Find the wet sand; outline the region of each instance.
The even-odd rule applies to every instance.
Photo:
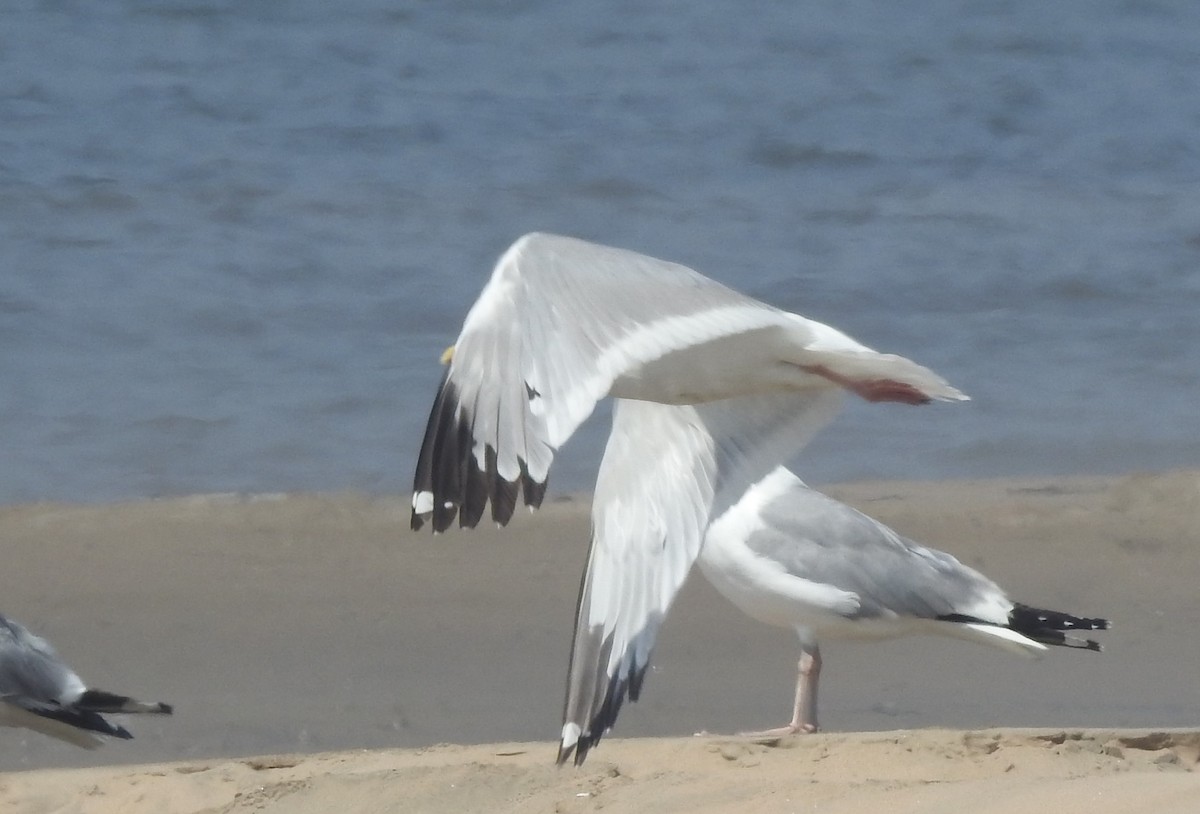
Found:
[[[1036,662],[953,639],[911,638],[876,644],[829,642],[823,645],[822,722],[829,732],[780,749],[695,732],[726,733],[781,724],[789,712],[797,651],[792,633],[746,619],[696,575],[664,626],[642,702],[630,706],[581,771],[552,769],[575,597],[587,543],[587,500],[562,498],[504,528],[434,536],[407,531],[407,499],[349,495],[207,496],[103,506],[31,505],[0,510],[0,534],[6,553],[1,610],[50,639],[85,679],[96,686],[177,705],[172,719],[126,718],[136,738],[87,752],[22,730],[0,729],[0,797],[17,812],[56,811],[71,798],[89,811],[222,809],[273,788],[280,810],[374,809],[354,801],[380,798],[413,810],[587,810],[601,803],[618,812],[648,799],[662,810],[720,810],[719,800],[743,810],[873,810],[885,789],[899,810],[922,810],[919,800],[1001,805],[997,793],[1028,801],[1015,810],[1171,810],[1172,799],[1196,801],[1194,728],[1200,727],[1200,593],[1200,472],[1177,472],[1110,478],[1078,477],[832,486],[826,490],[921,541],[945,549],[993,577],[1022,602],[1114,620],[1102,654],[1057,649]],[[287,768],[256,769],[234,757],[295,754]],[[1098,808],[1097,800],[1124,800],[1143,808]],[[1173,730],[1166,741],[1137,741],[1150,730]],[[95,768],[183,760],[182,766]],[[160,792],[179,804],[153,805]]]

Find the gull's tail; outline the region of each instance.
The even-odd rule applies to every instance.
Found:
[[[10,725],[16,715],[15,723],[88,749],[96,748],[102,742],[90,733],[96,733],[119,739],[132,739],[133,735],[122,726],[110,722],[101,713],[129,714],[133,713],[172,714],[173,706],[158,702],[149,703],[100,690],[86,690],[70,705],[61,705],[52,702],[24,703],[13,702],[15,707],[7,711]]]
[[[1085,618],[1059,612],[1036,608],[1017,603],[1009,614],[1008,628],[1043,644],[1086,649],[1099,652],[1103,649],[1098,641],[1069,634],[1074,631],[1106,630],[1111,626],[1109,620],[1101,618]]]
[[[132,714],[136,713],[159,714],[173,714],[173,709],[171,705],[160,702],[144,702],[125,696],[94,689],[89,689],[82,694],[73,706],[83,712],[100,713]]]

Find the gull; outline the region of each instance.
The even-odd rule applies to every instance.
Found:
[[[810,488],[788,468],[781,466],[751,487],[734,506],[710,523],[698,560],[699,568],[716,589],[749,616],[763,622],[796,630],[802,646],[792,720],[781,728],[743,734],[759,737],[791,735],[818,731],[817,692],[821,661],[818,637],[876,639],[923,633],[952,636],[991,645],[1022,655],[1038,657],[1051,645],[1101,651],[1099,642],[1073,635],[1073,631],[1109,629],[1108,619],[1084,618],[1014,602],[995,582],[945,552],[921,546],[865,514]]]
[[[411,526],[416,531],[432,520],[433,531],[476,526],[490,502],[493,522],[508,524],[520,496],[532,510],[541,504],[554,454],[604,397],[614,397],[614,422],[593,499],[590,553],[579,600],[558,763],[575,753],[578,763],[613,720],[625,696],[637,697],[659,627],[701,549],[710,520],[722,516],[752,486],[793,455],[837,413],[846,390],[869,401],[914,404],[967,399],[940,376],[905,357],[877,352],[834,328],[744,296],[686,267],[637,253],[561,236],[536,233],[519,238],[502,256],[442,362],[447,365],[430,414],[414,475]]]
[[[905,358],[872,350],[832,327],[778,309],[737,292],[686,267],[633,252],[561,236],[535,233],[522,236],[502,255],[483,291],[468,313],[457,341],[442,357],[447,364],[427,425],[414,478],[411,526],[415,531],[431,519],[435,533],[447,529],[457,517],[461,527],[475,527],[490,501],[492,519],[500,526],[510,521],[519,493],[530,508],[540,506],[554,453],[606,396],[672,404],[694,404],[753,394],[790,393],[793,399],[780,409],[800,412],[828,391],[849,390],[868,400],[921,404],[934,400],[963,401],[966,397],[933,372]],[[811,425],[820,426],[831,418],[835,409],[811,414]]]
[[[141,713],[172,714],[173,708],[168,704],[143,702],[124,696],[88,688],[76,673],[64,663],[52,645],[16,622],[0,615],[0,726],[24,727],[87,749],[93,749],[103,743],[96,733],[122,739],[134,737],[127,730],[106,720],[101,713]]]

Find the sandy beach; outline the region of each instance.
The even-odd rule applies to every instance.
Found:
[[[67,660],[93,685],[177,705],[172,719],[125,719],[136,738],[87,752],[23,730],[0,729],[0,812],[236,811],[595,811],[906,811],[1192,811],[1200,797],[1200,683],[1195,679],[1200,647],[1200,472],[1172,472],[1123,476],[843,485],[825,489],[922,542],[947,550],[996,579],[1019,601],[1114,620],[1102,654],[1057,650],[1034,662],[952,639],[912,638],[877,644],[829,642],[823,645],[822,734],[773,744],[746,742],[727,733],[781,724],[789,711],[796,653],[793,635],[746,619],[696,575],[664,626],[642,701],[625,709],[616,729],[578,770],[552,767],[577,585],[587,543],[587,499],[561,498],[505,528],[431,536],[408,532],[407,497],[369,498],[357,495],[207,496],[100,506],[41,504],[0,509],[0,533],[7,555],[0,609],[53,641]]]
[[[1192,814],[1200,793],[1200,775],[1194,771],[1200,748],[1198,732],[1161,732],[986,729],[979,731],[927,730],[882,733],[820,734],[767,745],[726,738],[617,739],[581,769],[557,770],[548,764],[546,744],[521,743],[220,759],[105,769],[48,770],[7,775],[0,780],[5,811],[98,814],[133,811],[184,812],[274,811],[319,814],[334,811],[373,812],[682,812],[1020,812]]]

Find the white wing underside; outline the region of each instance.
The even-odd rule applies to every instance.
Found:
[[[661,624],[699,553],[710,518],[718,515],[782,459],[790,458],[836,414],[842,398],[838,389],[820,389],[805,394],[785,393],[737,398],[693,406],[673,406],[641,401],[618,401],[614,407],[613,427],[600,469],[593,504],[592,542],[579,600],[564,716],[560,762],[576,750],[577,763],[613,722],[626,694],[636,699]]]
[[[965,398],[936,374],[904,358],[877,353],[827,325],[779,310],[732,290],[685,267],[636,253],[554,235],[532,234],[521,238],[504,254],[465,321],[430,416],[415,475],[412,526],[418,528],[431,517],[435,531],[447,528],[457,515],[461,526],[475,526],[490,500],[494,521],[506,524],[521,490],[528,505],[540,504],[554,454],[606,395],[678,404],[695,404],[737,396],[885,381],[902,389],[897,400]]]

